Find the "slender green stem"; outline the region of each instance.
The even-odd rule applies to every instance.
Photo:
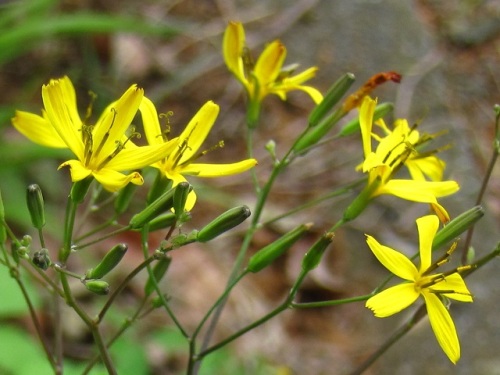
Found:
[[[64,264],[68,258],[71,252],[72,238],[75,220],[78,204],[74,202],[69,196],[68,198],[64,227],[63,247],[61,248],[59,256],[59,260]]]
[[[89,231],[75,239],[75,242],[79,242],[86,238],[87,238],[111,226],[115,224],[116,222],[116,216],[112,218],[107,220],[103,223],[99,225],[96,226]]]
[[[247,126],[247,135],[246,139],[247,143],[246,148],[247,146],[247,154],[250,159],[254,158],[254,154],[253,150],[254,146],[253,144],[254,140],[254,129]],[[255,169],[256,168],[251,168],[250,172],[251,174],[255,192],[258,195],[260,192],[260,186],[257,175]]]
[[[98,348],[103,363],[107,370],[109,375],[116,375],[118,374],[110,356],[109,351],[99,331],[99,326],[96,324],[92,324],[91,328],[94,340]]]
[[[298,303],[292,302],[290,307],[301,309],[308,308],[327,307],[358,302],[365,301],[367,300],[375,294],[376,292],[365,295],[335,300],[324,301],[316,302]]]
[[[75,246],[74,245],[73,250],[81,250],[87,247],[100,242],[104,240],[125,232],[129,230],[130,230],[130,226],[125,226],[102,236],[94,240],[88,242],[84,244]]]

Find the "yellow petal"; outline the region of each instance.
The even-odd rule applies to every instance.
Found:
[[[195,163],[187,165],[185,168],[182,168],[181,173],[185,174],[194,175],[201,177],[219,177],[232,175],[236,174],[241,173],[255,166],[258,162],[254,159],[248,159],[236,163],[226,164],[199,164]]]
[[[127,175],[121,173],[114,170],[104,168],[98,171],[94,171],[93,175],[98,182],[107,190],[111,192],[115,192],[126,186],[129,182],[139,185],[143,185],[144,181],[141,175],[137,172],[133,172]]]
[[[454,181],[447,181],[439,182],[429,181],[399,180],[394,179],[381,186],[376,195],[383,194],[390,194],[407,200],[425,203],[437,203],[436,198],[452,194],[459,190],[459,185]]]
[[[360,127],[362,137],[364,154],[366,158],[371,152],[371,134],[373,122],[373,117],[375,108],[377,102],[369,97],[365,96],[361,105],[359,113]]]
[[[47,147],[60,148],[67,148],[66,144],[56,131],[48,120],[40,116],[28,112],[16,111],[15,117],[12,119],[12,123],[17,130],[26,137],[33,142]]]
[[[465,283],[462,277],[457,273],[453,273],[453,274],[446,276],[445,279],[431,286],[429,289],[445,296],[449,298],[463,302],[472,302],[473,300],[472,296]]]
[[[109,105],[103,112],[100,118],[96,124],[93,131],[93,157],[98,165],[116,150],[118,143],[122,141],[125,133],[136,114],[142,101],[144,90],[139,88],[133,84],[117,101]]]
[[[437,216],[433,215],[427,215],[416,220],[418,231],[419,237],[420,259],[421,263],[420,268],[420,274],[424,273],[431,265],[432,261],[431,259],[432,249],[432,243],[439,226],[439,220]]]
[[[70,168],[71,178],[73,182],[79,181],[91,175],[92,171],[86,167],[78,160],[70,160],[61,164],[58,168],[59,169],[60,169],[67,166]]]
[[[243,25],[239,22],[230,22],[225,31],[223,39],[223,53],[225,62],[229,70],[235,75],[237,79],[244,83],[246,82],[242,56],[245,46],[245,35]]]
[[[82,161],[84,157],[84,146],[81,132],[82,122],[78,114],[75,91],[73,85],[67,76],[57,80],[52,80],[46,85],[42,86],[42,96],[47,116],[47,118],[61,138],[72,152]]]
[[[181,165],[195,155],[198,150],[210,131],[219,113],[219,106],[211,101],[207,101],[191,120],[179,137],[179,146],[186,146],[182,156],[178,164]]]
[[[164,140],[162,133],[157,111],[154,104],[147,97],[143,97],[139,108],[142,118],[143,126],[146,138],[149,144],[150,145],[161,144]]]
[[[257,60],[255,67],[253,71],[259,83],[261,92],[261,99],[265,94],[265,87],[276,80],[280,72],[286,56],[286,48],[280,41],[276,40],[266,46],[264,50]]]
[[[414,303],[420,294],[416,292],[413,283],[404,283],[389,288],[379,293],[367,300],[366,305],[367,308],[371,309],[376,317],[388,317],[404,309]]]
[[[446,163],[440,159],[434,156],[428,156],[430,157],[411,159],[407,160],[405,164],[409,170],[411,175],[413,179],[418,180],[425,180],[424,175],[428,177],[431,181],[441,181],[443,176],[444,168],[445,170]]]
[[[413,281],[417,279],[418,275],[418,271],[414,264],[403,254],[386,246],[380,244],[376,239],[371,236],[367,235],[367,243],[375,256],[390,272],[403,279]]]
[[[455,364],[460,359],[460,346],[454,323],[447,309],[438,297],[432,293],[425,292],[423,295],[425,299],[430,322],[438,342],[441,347],[450,360]]]
[[[140,169],[146,166],[149,166],[164,158],[176,148],[177,144],[177,138],[161,144],[156,144],[149,146],[136,147],[123,149],[105,165],[107,168],[119,171],[127,170]]]

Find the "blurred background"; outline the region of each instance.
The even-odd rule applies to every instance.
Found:
[[[325,93],[331,83],[347,71],[355,74],[357,87],[375,73],[392,70],[404,75],[401,84],[387,83],[372,95],[395,104],[395,116],[406,118],[423,132],[448,131],[439,142],[454,146],[440,155],[447,163],[446,177],[460,182],[461,192],[442,201],[453,217],[473,206],[492,151],[494,128],[493,104],[500,103],[500,2],[493,0],[440,1],[436,0],[304,0],[290,1],[202,0],[168,1],[55,0],[0,1],[0,187],[10,221],[18,234],[30,233],[28,213],[25,207],[25,186],[37,182],[43,189],[49,216],[48,232],[56,249],[70,180],[66,171],[54,172],[68,154],[32,145],[13,130],[10,121],[15,109],[41,113],[41,86],[50,79],[68,75],[77,89],[81,114],[89,104],[88,90],[98,94],[93,113],[95,118],[108,102],[120,96],[133,83],[140,85],[162,113],[171,112],[172,133],[178,134],[207,99],[221,105],[221,113],[205,145],[207,149],[223,138],[227,146],[206,156],[212,162],[232,162],[245,158],[245,100],[243,90],[224,65],[221,48],[223,31],[229,19],[243,22],[249,46],[256,58],[266,43],[279,37],[287,47],[287,63],[301,63],[299,70],[318,65],[318,76],[310,83]],[[372,353],[414,310],[378,320],[361,303],[337,307],[286,312],[209,358],[206,374],[347,374]],[[371,367],[366,374],[500,374],[499,261],[494,261],[467,279],[475,298],[474,304],[453,304],[452,312],[461,341],[462,357],[457,366],[452,365],[439,348],[427,320],[421,322]],[[366,247],[363,233],[370,233],[382,242],[413,255],[417,242],[414,219],[426,213],[426,207],[382,196],[360,218],[337,232],[334,245],[319,268],[306,281],[299,295],[301,301],[342,298],[368,293],[387,275]],[[338,220],[352,196],[344,196],[260,229],[252,246],[256,250],[299,223],[314,221],[316,231],[270,268],[246,279],[234,292],[216,335],[221,338],[265,314],[282,301],[297,274],[303,253],[311,242]],[[174,254],[174,262],[164,283],[174,308],[188,328],[193,327],[224,287],[239,246],[238,234],[203,246],[193,245]],[[272,218],[357,178],[354,168],[362,159],[358,134],[346,140],[324,144],[296,162],[276,183],[263,220]],[[159,313],[140,323],[116,344],[113,354],[121,360],[120,374],[182,374],[187,347],[164,314]],[[0,315],[0,373],[30,374],[37,355],[23,302],[5,270],[1,270],[2,285]],[[278,156],[284,153],[304,127],[313,102],[301,92],[293,92],[286,103],[269,96],[264,103],[261,123],[256,133],[255,154],[259,162],[256,172],[262,182],[269,174],[272,162],[263,146],[271,139],[277,143]],[[249,174],[214,180],[191,179],[200,198],[188,228],[199,227],[224,210],[238,204],[254,204]],[[500,220],[500,169],[496,166],[483,205],[487,213],[476,229],[472,243],[479,258],[492,250],[497,243]],[[90,339],[84,327],[68,312],[65,353],[72,366],[90,354]],[[142,257],[139,250],[127,255],[123,269],[114,271],[111,282],[120,280]],[[121,303],[125,310],[141,291],[141,279],[130,285]],[[85,256],[90,259],[114,245],[107,241]],[[49,306],[43,293],[35,302],[40,309]],[[49,337],[52,328],[48,309],[44,323]],[[84,224],[90,226],[100,217],[94,215]],[[123,311],[115,311],[116,320],[123,319]],[[89,308],[103,302],[88,300]],[[137,237],[122,238],[133,245]]]

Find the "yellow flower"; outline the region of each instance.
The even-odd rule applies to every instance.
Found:
[[[228,68],[244,86],[250,99],[250,102],[260,102],[263,98],[269,94],[275,94],[285,101],[287,92],[295,90],[301,90],[307,93],[317,105],[323,98],[322,94],[316,89],[310,86],[303,85],[304,82],[314,77],[317,71],[317,67],[312,67],[298,74],[293,76],[282,68],[286,55],[286,48],[280,41],[276,40],[267,45],[254,66],[252,66],[245,43],[245,34],[242,24],[238,22],[230,22],[227,27],[224,35],[223,44],[223,52],[225,61]]]
[[[78,113],[75,90],[69,78],[65,77],[50,82],[42,87],[42,96],[45,109],[40,116],[28,112],[18,111],[12,121],[15,128],[33,142],[49,147],[66,148],[70,149],[77,159],[69,160],[61,164],[59,168],[69,166],[73,183],[92,176],[108,190],[113,192],[120,189],[130,182],[137,184],[143,184],[143,178],[137,171],[126,175],[120,172],[139,169],[155,162],[175,147],[175,143],[143,147],[136,147],[125,134],[136,113],[143,98],[143,90],[133,85],[118,100],[107,107],[95,125],[86,124],[81,119]]]
[[[373,117],[376,101],[366,96],[360,108],[360,125],[365,159],[361,168],[364,173],[368,173],[368,186],[376,186],[370,193],[370,198],[385,194],[390,194],[407,200],[425,203],[429,203],[443,222],[449,221],[449,216],[445,209],[437,202],[437,198],[452,194],[459,190],[459,185],[454,181],[441,181],[445,163],[433,155],[420,154],[417,148],[430,139],[429,136],[420,136],[416,129],[410,128],[405,120],[397,120],[394,128],[391,132],[382,121],[380,125],[388,135],[380,139],[372,133]],[[409,169],[412,179],[394,179],[394,174],[404,165]],[[372,151],[372,137],[378,138],[379,143],[375,151]],[[426,176],[434,181],[426,180]]]
[[[184,175],[194,175],[200,177],[221,177],[241,173],[253,167],[258,163],[255,159],[247,159],[236,163],[226,164],[204,164],[194,162],[200,157],[204,155],[207,151],[197,152],[213,126],[219,112],[219,106],[211,101],[206,102],[189,123],[179,137],[171,141],[167,140],[167,134],[161,130],[156,109],[153,103],[145,97],[140,106],[146,137],[149,145],[160,145],[166,143],[175,142],[175,147],[173,151],[152,166],[159,169],[168,179],[172,180],[174,186],[186,180]],[[193,190],[189,195],[184,209],[190,211],[194,205],[197,198]]]
[[[379,243],[372,237],[367,235],[367,244],[378,259],[390,272],[407,281],[380,292],[366,301],[366,307],[372,310],[377,317],[388,317],[404,309],[412,304],[421,296],[424,300],[431,325],[440,346],[451,361],[455,364],[460,357],[460,345],[453,321],[443,301],[443,297],[463,302],[472,302],[472,297],[463,279],[459,273],[461,269],[469,269],[465,266],[448,272],[431,274],[434,270],[447,261],[454,248],[451,248],[437,263],[431,264],[432,243],[439,225],[439,220],[434,214],[420,218],[416,221],[419,234],[420,268],[416,267],[409,258],[399,252]]]

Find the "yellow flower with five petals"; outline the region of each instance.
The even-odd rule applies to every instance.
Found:
[[[70,149],[76,157],[61,164],[59,168],[69,166],[73,183],[92,176],[108,190],[113,192],[120,189],[130,182],[137,184],[143,184],[143,177],[137,172],[123,175],[122,171],[131,171],[145,167],[155,162],[175,147],[175,142],[167,143],[160,145],[137,147],[127,138],[126,133],[143,99],[143,89],[133,85],[115,102],[108,106],[94,125],[90,125],[82,121],[78,113],[75,89],[70,79],[66,76],[60,79],[52,80],[42,87],[42,96],[45,109],[41,116],[23,111],[17,111],[12,121],[15,128],[33,142],[49,147]]]
[[[241,173],[253,167],[258,163],[255,159],[247,159],[239,162],[226,164],[218,164],[196,163],[197,159],[204,155],[206,151],[199,152],[200,148],[210,131],[219,113],[219,106],[211,101],[206,102],[191,120],[179,137],[169,141],[166,133],[161,129],[156,108],[149,99],[144,98],[140,106],[146,138],[150,145],[160,145],[172,142],[176,143],[173,151],[152,165],[173,182],[174,187],[181,182],[186,181],[185,175],[192,175],[200,177],[221,177]],[[185,209],[189,211],[194,206],[196,199],[195,191],[191,191],[188,196]]]
[[[463,302],[472,302],[472,296],[459,272],[470,267],[464,266],[447,272],[433,273],[438,267],[447,262],[454,248],[453,246],[438,262],[432,263],[432,246],[433,240],[439,226],[439,219],[434,215],[427,215],[416,220],[419,236],[420,268],[416,267],[409,258],[397,251],[381,244],[374,238],[367,235],[367,243],[375,256],[391,273],[407,281],[400,284],[390,287],[367,300],[366,307],[372,310],[377,317],[388,317],[412,305],[421,295],[424,299],[431,325],[440,346],[451,361],[455,364],[460,357],[460,346],[454,323],[443,301],[443,297]]]

